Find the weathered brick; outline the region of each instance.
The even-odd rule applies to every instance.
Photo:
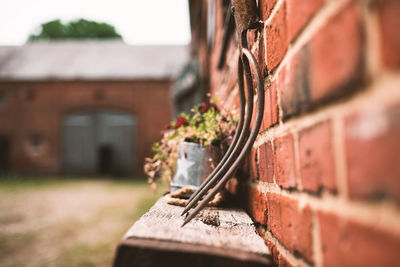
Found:
[[[273,183],[274,167],[274,157],[272,147],[272,143],[269,141],[260,146],[259,149],[259,172],[260,180],[266,182]]]
[[[276,4],[277,0],[260,0],[259,3],[260,16],[263,21],[264,21],[268,18],[272,11],[272,10]]]
[[[274,159],[275,175],[276,183],[284,188],[290,188],[295,187],[297,183],[296,180],[296,174],[295,165],[293,136],[290,134],[280,137],[276,138],[273,143],[274,149]]]
[[[308,47],[304,46],[303,48],[296,52],[282,69],[278,75],[278,92],[283,114],[283,120],[286,120],[292,116],[309,107],[311,103],[309,90],[308,57]]]
[[[397,160],[400,149],[400,104],[392,105],[387,107],[374,103],[369,103],[352,114],[349,114],[345,119],[345,141],[346,161],[349,193],[351,198],[360,199],[379,199],[384,197],[393,198],[400,204],[400,165]]]
[[[231,178],[227,183],[225,187],[229,192],[229,193],[233,195],[237,195],[238,193],[238,180],[235,178]]]
[[[303,188],[306,190],[316,192],[322,187],[334,192],[336,191],[335,170],[333,144],[333,140],[332,125],[330,120],[328,120],[304,129],[299,132],[299,148],[300,174]]]
[[[274,82],[272,82],[270,86],[270,95],[271,101],[270,99],[271,115],[270,126],[275,125],[277,122],[278,124],[279,115],[278,98],[277,94],[277,90],[276,83]],[[267,128],[269,128],[267,122],[263,125]]]
[[[294,254],[302,256],[306,261],[311,262],[313,261],[312,256],[313,256],[312,249],[312,237],[311,232],[312,228],[311,215],[311,211],[310,206],[300,207],[298,201],[276,194],[268,194],[268,223],[267,227],[278,240]]]
[[[268,70],[273,70],[281,61],[286,53],[288,45],[286,23],[285,19],[286,15],[286,6],[285,1],[279,8],[279,10],[275,14],[271,21],[266,28],[266,46],[267,62],[267,66]]]
[[[272,260],[275,265],[278,266],[279,266],[279,259],[280,253],[277,247],[270,241],[266,239],[264,239],[264,240],[266,244],[270,250],[272,256]]]
[[[258,38],[259,33],[258,31],[254,29],[250,29],[249,31],[248,29],[247,36],[248,46],[251,47],[254,45]]]
[[[266,70],[265,51],[265,44],[264,31],[261,31],[258,45],[257,49],[256,53],[257,52],[256,58],[258,58],[258,64],[260,68],[261,75],[264,77],[267,76]]]
[[[242,178],[246,180],[249,180],[254,181],[258,179],[257,161],[257,149],[253,149],[249,152],[247,156],[243,162],[239,167],[237,175]]]
[[[263,131],[274,125],[278,122],[278,105],[277,94],[276,81],[273,81],[265,91],[265,102],[263,119],[261,127],[261,131]]]
[[[250,154],[249,163],[249,171],[250,179],[255,180],[257,180],[259,177],[258,173],[257,160],[258,162],[257,153],[257,149],[252,149]]]
[[[383,62],[387,67],[394,68],[400,68],[400,36],[399,32],[400,26],[400,1],[396,0],[381,0],[378,5],[379,23],[381,41],[380,39],[381,53],[381,57]]]
[[[253,114],[250,125],[250,126],[252,130],[255,124],[257,112],[258,106],[258,105],[256,100],[253,104],[253,111],[252,115]]]
[[[260,193],[257,188],[249,187],[248,192],[248,198],[247,196],[248,203],[247,208],[248,206],[248,211],[251,217],[255,222],[265,225],[267,224],[267,212],[268,214],[267,207],[267,200],[266,196]]]
[[[225,76],[224,77],[224,81],[223,81],[226,86],[227,90],[231,92],[235,87],[237,85],[238,67],[238,60],[235,58],[230,62],[229,67],[225,68],[225,73],[224,71]]]
[[[270,250],[272,258],[272,260],[274,264],[274,266],[283,267],[294,267],[280,252],[276,246],[271,242],[269,240],[265,239],[264,241]]]
[[[294,267],[294,265],[292,265],[281,253],[278,258],[278,263],[279,265],[277,266],[282,267]]]
[[[324,1],[322,0],[305,0],[301,1],[301,5],[297,0],[286,0],[287,4],[287,13],[286,17],[287,21],[287,29],[289,41],[292,41],[294,38],[301,30],[305,25],[319,9],[323,5]]]
[[[362,68],[363,64],[362,49],[362,45],[364,37],[361,25],[361,11],[356,1],[352,1],[350,4],[346,5],[321,28],[312,39],[309,45],[310,57],[310,74],[309,72],[311,97],[313,101],[325,100],[335,96],[345,94],[352,90],[356,89],[362,78]]]
[[[333,266],[352,267],[363,266],[361,267],[390,266],[398,266],[400,259],[400,238],[390,233],[383,232],[376,229],[372,226],[365,225],[350,221],[332,214],[323,213],[321,212],[318,217],[319,219],[323,258],[323,266],[328,267]]]

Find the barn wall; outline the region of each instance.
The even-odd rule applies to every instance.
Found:
[[[258,231],[272,251],[275,263],[280,266],[397,266],[400,261],[400,173],[398,158],[400,147],[400,1],[394,0],[371,1],[355,0],[259,0],[261,27],[248,33],[248,39],[253,52],[258,60],[265,77],[265,93],[266,102],[262,127],[248,159],[248,163],[229,184],[231,190],[242,196],[250,214],[258,226]],[[223,1],[217,1],[217,29],[213,48],[207,56],[197,43],[193,46],[199,57],[206,57],[210,63],[209,69],[210,91],[220,107],[229,108],[238,108],[237,69],[238,46],[233,37],[228,47],[225,65],[221,70],[217,68],[223,32]],[[207,43],[204,37],[198,42]]]
[[[151,144],[160,138],[160,131],[171,119],[171,111],[169,95],[170,81],[77,81],[15,82],[0,82],[0,92],[3,96],[4,102],[0,108],[0,135],[10,140],[11,147],[10,156],[10,170],[16,172],[39,173],[60,173],[62,169],[62,124],[64,116],[75,113],[99,111],[113,111],[126,113],[136,117],[136,159],[134,169],[136,173],[142,173],[143,158],[151,155]],[[41,145],[37,150],[33,149],[32,144],[37,141],[38,138]]]

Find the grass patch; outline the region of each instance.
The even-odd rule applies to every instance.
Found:
[[[128,187],[143,188],[148,187],[148,184],[144,177],[139,176],[127,178],[99,177],[91,176],[87,177],[75,176],[71,177],[67,176],[61,176],[57,177],[51,176],[18,176],[9,175],[7,176],[0,176],[0,190],[9,193],[18,192],[27,190],[50,189],[56,189],[68,187],[83,183],[94,182],[100,184],[104,184],[110,190],[116,190]]]
[[[4,176],[0,178],[0,190],[8,192],[14,192],[26,190],[33,190],[45,188],[63,187],[68,185],[74,182],[73,180],[69,179],[63,179],[51,177],[32,177],[10,176]]]
[[[60,254],[60,255],[52,265],[59,266],[79,266],[83,267],[102,266],[111,266],[112,261],[113,257],[113,247],[107,243],[103,243],[94,245],[85,243],[79,243],[67,248],[63,249]]]

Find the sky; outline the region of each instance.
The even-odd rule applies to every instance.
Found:
[[[20,45],[24,44],[31,33],[37,33],[41,23],[56,19],[60,19],[64,22],[79,18],[83,18],[100,22],[105,22],[114,26],[118,32],[122,35],[125,42],[129,44],[143,45],[150,44],[187,44],[190,40],[190,31],[188,5],[188,0],[0,0],[0,45]]]

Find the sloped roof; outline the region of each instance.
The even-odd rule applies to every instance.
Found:
[[[134,46],[128,45],[120,41],[58,41],[56,42],[41,42],[29,43],[22,46],[0,46],[0,80],[81,80],[116,79],[162,79],[177,75],[178,72],[188,60],[188,51],[187,46],[168,45],[158,46]]]

